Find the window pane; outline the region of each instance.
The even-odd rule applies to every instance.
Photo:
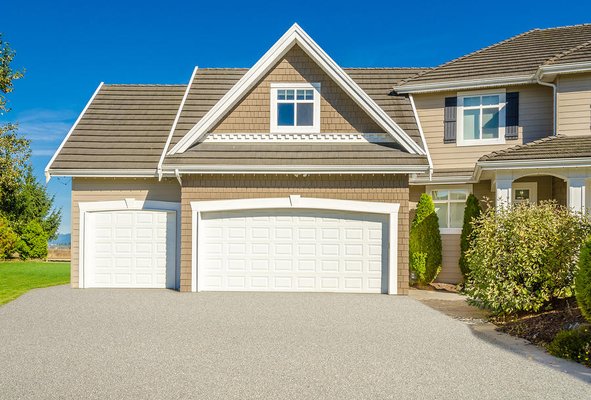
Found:
[[[305,90],[306,94],[305,99],[308,100],[312,100],[314,99],[313,92],[314,94],[313,90]]]
[[[478,106],[480,105],[480,97],[478,96],[476,97],[465,97],[463,103],[463,104],[465,107]]]
[[[515,195],[514,196],[514,200],[517,202],[522,202],[529,201],[530,197],[530,190],[528,189],[515,189],[514,191]]]
[[[277,126],[294,126],[294,103],[281,103],[277,105],[277,119],[278,117]]]
[[[289,100],[294,100],[294,90],[286,90],[286,99]]]
[[[446,203],[439,203],[435,204],[435,209],[439,220],[439,224],[440,228],[447,228],[448,208],[448,204]]]
[[[498,108],[491,108],[489,109],[483,109],[483,113],[482,120],[483,118],[482,139],[494,139],[499,137],[499,112]]]
[[[297,90],[297,100],[304,100],[305,98],[305,91],[303,90]]]
[[[467,192],[463,190],[452,190],[450,193],[450,199],[453,200],[466,200],[467,198]]]
[[[313,103],[297,103],[297,126],[313,126]]]
[[[499,103],[499,96],[497,95],[490,95],[488,96],[483,96],[482,99],[482,104],[485,105],[498,105]]]
[[[436,191],[432,191],[432,196],[434,200],[447,200],[448,198],[448,191],[446,190],[434,190]]]
[[[465,205],[464,203],[450,203],[450,228],[462,228],[463,224],[463,221]]]
[[[480,110],[479,109],[475,110],[464,110],[464,116],[463,121],[464,125],[463,130],[463,135],[464,139],[468,140],[479,139],[480,121]]]
[[[285,90],[278,90],[277,92],[277,96],[278,100],[285,100]]]

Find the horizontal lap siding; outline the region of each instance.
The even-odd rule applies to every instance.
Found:
[[[571,136],[578,135],[591,135],[591,74],[576,74],[574,75],[564,75],[559,78],[558,85],[558,133]]]
[[[180,202],[180,186],[176,180],[165,180],[159,182],[155,179],[134,179],[72,178],[71,238],[71,286],[77,289],[79,281],[79,249],[80,221],[79,202],[86,202],[123,200],[127,198],[133,198],[137,200]]]
[[[552,89],[538,85],[529,85],[525,86],[508,87],[505,91],[510,92],[516,91],[520,93],[518,139],[508,141],[503,145],[469,146],[458,147],[455,143],[444,144],[443,140],[444,134],[444,97],[457,96],[457,92],[448,92],[433,94],[415,94],[415,101],[419,117],[433,162],[435,171],[439,169],[454,169],[463,170],[474,168],[476,161],[482,156],[491,152],[508,148],[516,145],[533,141],[552,134]]]
[[[192,278],[191,267],[192,243],[192,215],[190,205],[190,201],[233,199],[286,197],[290,195],[300,195],[306,197],[328,198],[335,199],[400,203],[398,227],[398,294],[408,294],[408,230],[409,226],[408,205],[408,180],[406,176],[336,176],[332,175],[294,176],[266,175],[262,176],[241,175],[229,176],[209,175],[184,177],[182,192],[181,291],[190,291]]]

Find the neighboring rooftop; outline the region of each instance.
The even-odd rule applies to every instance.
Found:
[[[524,76],[533,77],[539,67],[552,59],[556,59],[555,63],[591,61],[591,52],[588,45],[591,40],[591,24],[578,25],[544,29],[534,29],[453,60],[409,78],[399,83],[396,87],[401,88],[424,84],[480,79]],[[564,54],[563,58],[558,57]]]
[[[542,139],[523,145],[514,146],[507,149],[493,152],[481,157],[478,161],[512,161],[546,159],[554,159],[591,158],[591,135],[579,136],[567,136],[559,135]]]

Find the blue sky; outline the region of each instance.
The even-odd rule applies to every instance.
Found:
[[[15,84],[15,92],[9,96],[13,111],[3,118],[20,123],[20,132],[32,140],[33,164],[39,179],[43,179],[43,169],[100,82],[113,83],[186,83],[195,65],[202,67],[249,67],[296,21],[343,67],[433,66],[529,29],[591,22],[591,6],[588,1],[555,3],[507,1],[485,2],[403,2],[391,1],[359,2],[310,1],[286,2],[225,2],[130,1],[70,2],[56,0],[48,1],[4,2],[0,30],[18,53],[14,65],[26,68],[26,77]],[[64,216],[60,232],[70,233],[70,179],[54,177],[49,184],[49,191],[56,195],[56,205],[63,208]]]

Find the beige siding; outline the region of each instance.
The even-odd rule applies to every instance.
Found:
[[[78,204],[81,202],[88,202],[122,200],[126,198],[133,198],[137,200],[152,200],[159,201],[180,202],[180,186],[176,180],[164,180],[158,183],[157,179],[122,179],[82,178],[72,178],[72,185],[71,234],[71,247],[72,251],[71,258],[71,287],[78,287],[79,279],[78,267],[79,265],[79,238],[80,214]]]
[[[591,135],[591,74],[574,74],[560,76],[558,83],[557,105],[558,119],[558,133],[569,135]]]
[[[191,265],[192,246],[191,227],[192,223],[190,201],[251,198],[284,197],[291,195],[300,195],[310,197],[400,203],[398,234],[398,276],[399,294],[408,294],[408,233],[409,225],[408,202],[408,176],[337,176],[331,175],[297,176],[253,176],[249,175],[235,176],[210,176],[191,176],[183,179],[182,196],[181,267],[181,291],[190,291],[192,278]]]
[[[444,98],[452,96],[457,96],[457,92],[449,92],[433,94],[418,94],[414,96],[418,113],[435,169],[457,169],[464,170],[474,168],[475,162],[482,156],[491,152],[503,149],[551,135],[552,131],[552,114],[553,101],[551,88],[538,85],[507,87],[507,91],[518,91],[520,95],[519,114],[520,125],[518,133],[518,140],[509,140],[503,145],[469,146],[458,147],[455,143],[449,144],[443,144]]]
[[[270,82],[286,83],[297,82],[321,82],[321,132],[333,133],[338,132],[348,133],[357,132],[384,132],[377,125],[300,47],[296,45],[285,56],[266,76],[258,85],[254,87],[240,103],[214,128],[212,132],[225,133],[268,133],[270,129]]]

